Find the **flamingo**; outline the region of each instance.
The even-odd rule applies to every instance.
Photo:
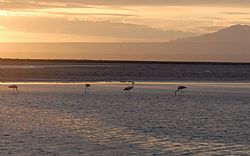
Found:
[[[175,96],[178,94],[176,93],[180,91],[181,94],[185,92],[182,90],[188,88],[184,86],[179,86],[178,86],[176,91],[175,89]]]
[[[125,88],[124,89],[125,93],[129,92],[130,94],[130,90],[132,90],[134,88],[135,82],[132,81],[132,85]]]
[[[89,84],[85,84],[85,96],[87,93],[87,88],[91,87],[91,85]]]
[[[12,85],[7,88],[12,88],[13,90],[12,89],[12,94],[16,94],[14,93],[19,94],[18,86],[16,85]]]

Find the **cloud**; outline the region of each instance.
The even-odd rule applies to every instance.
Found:
[[[121,23],[114,23],[107,21],[96,22],[90,21],[72,20],[70,21],[66,19],[62,18],[56,18],[34,17],[13,17],[11,18],[0,18],[0,23],[9,31],[23,32],[34,33],[47,33],[52,35],[55,34],[64,34],[84,36],[110,37],[115,38],[128,38],[134,40],[152,41],[156,40],[157,41],[161,40],[166,41],[174,39],[187,37],[197,35],[189,32],[176,31],[172,30],[166,30],[156,29],[142,25]]]
[[[0,25],[0,30],[5,30],[6,28]]]
[[[199,29],[203,29],[203,30],[215,32],[216,31],[226,28],[226,26],[207,26],[205,27],[198,27]]]
[[[250,3],[248,0],[211,0],[207,1],[201,0],[38,0],[36,1],[48,2],[52,2],[71,3],[79,4],[98,5],[208,5],[206,4],[214,5],[218,4],[231,5],[231,4],[235,5],[241,5],[243,6],[247,4],[249,5]]]
[[[34,0],[35,1],[28,0],[16,1],[18,0],[2,1],[0,0],[0,9],[5,10],[22,10],[35,9],[39,9],[56,8],[93,8],[88,6],[87,6],[82,3],[77,3],[63,2],[65,1],[60,2],[52,1]]]
[[[241,6],[248,6],[250,5],[250,1],[246,0],[206,0],[208,1],[200,0],[21,0],[23,1],[17,0],[0,0],[0,9],[8,10],[15,9],[30,9],[51,8],[58,8],[56,7],[65,8],[77,8],[84,7],[87,5],[95,5],[116,6],[144,6],[161,5],[159,6],[166,5],[215,5],[220,5]]]
[[[250,4],[250,2],[246,0],[206,0],[208,1],[200,0],[74,0],[77,2],[81,2],[86,4],[101,5],[208,5],[206,4],[213,5],[221,4],[228,5],[243,5]],[[70,0],[65,0],[68,1],[72,1]]]
[[[248,12],[221,12],[222,14],[233,15],[250,15],[250,13]]]
[[[225,18],[221,17],[199,17],[202,19],[215,20],[225,20]]]
[[[124,14],[108,13],[77,13],[61,12],[46,12],[49,14],[57,15],[61,15],[76,16],[116,16],[120,17],[118,16],[123,17],[139,17],[136,15],[128,14]]]

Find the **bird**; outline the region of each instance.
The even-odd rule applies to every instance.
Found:
[[[125,93],[129,92],[130,94],[130,90],[132,90],[134,88],[135,84],[134,80],[133,82],[132,80],[132,85],[125,88],[124,89]]]
[[[180,91],[181,94],[184,93],[183,90],[184,89],[188,88],[184,86],[179,86],[178,86],[176,91],[175,89],[175,96],[178,94],[176,93]]]
[[[85,96],[87,93],[87,88],[91,87],[91,84],[85,84]]]
[[[16,94],[14,93],[19,94],[18,86],[16,85],[12,85],[7,88],[12,88],[13,90],[12,89],[12,94]]]

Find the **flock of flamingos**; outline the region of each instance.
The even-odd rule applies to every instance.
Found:
[[[130,96],[130,91],[134,88],[135,84],[135,83],[134,81],[130,82],[133,83],[129,86],[127,86],[127,87],[123,89],[126,95],[126,93],[129,93]],[[176,97],[178,92],[179,92],[181,96],[184,92],[183,90],[187,88],[188,87],[182,86],[178,86],[176,90],[175,91],[175,95]],[[19,94],[18,86],[16,85],[11,85],[7,88],[11,88],[12,90],[12,94]],[[86,95],[87,93],[87,89],[92,86],[90,85],[92,84],[85,84],[85,89],[84,94]]]

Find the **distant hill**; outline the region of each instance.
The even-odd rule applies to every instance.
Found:
[[[188,58],[188,55],[193,58],[200,60],[222,60],[245,61],[250,61],[250,26],[244,25],[236,25],[223,29],[217,32],[196,37],[189,38],[172,41],[166,44],[166,51],[181,55],[185,58]]]
[[[171,61],[205,61],[250,62],[250,26],[244,25],[235,25],[213,33],[184,39],[180,39],[168,42],[130,43],[83,43],[79,42],[67,43],[0,43],[0,57],[29,58],[37,58],[54,59],[58,58],[63,59],[92,59],[99,60],[97,59],[110,60],[148,60]]]
[[[195,37],[179,40],[180,41],[188,41],[211,42],[249,42],[250,40],[250,26],[246,25],[235,25],[218,31],[214,33],[202,35],[202,36]]]

